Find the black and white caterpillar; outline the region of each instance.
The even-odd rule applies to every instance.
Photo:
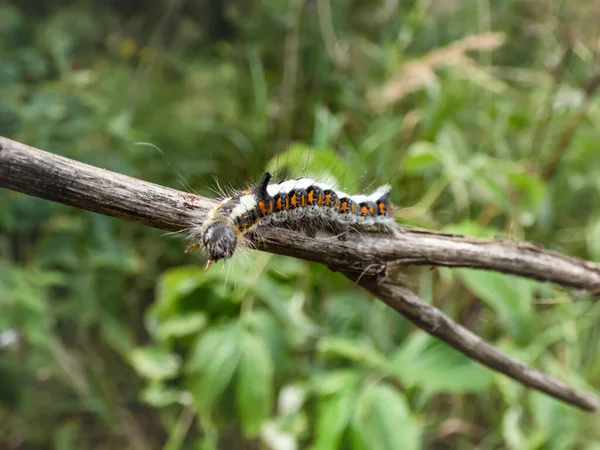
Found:
[[[390,189],[389,185],[382,186],[370,195],[350,195],[308,178],[286,180],[276,184],[268,184],[272,176],[267,172],[259,184],[249,189],[236,193],[225,199],[210,212],[208,217],[200,227],[194,227],[189,231],[194,243],[185,251],[190,251],[203,245],[208,255],[207,269],[217,260],[231,258],[244,235],[259,226],[268,226],[298,228],[313,233],[321,230],[333,232],[352,231],[382,233],[392,233],[396,228],[392,207],[388,198]]]

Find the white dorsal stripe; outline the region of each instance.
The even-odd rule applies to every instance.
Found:
[[[369,197],[366,195],[356,195],[351,197],[351,199],[355,202],[359,204],[365,202],[369,200]]]
[[[371,194],[367,196],[370,201],[376,201],[391,191],[391,185],[387,184],[378,188]]]
[[[271,184],[267,186],[267,193],[272,197],[282,193],[288,193],[294,189],[306,189],[310,186],[315,186],[320,188],[323,190],[333,190],[328,184],[317,182],[309,178],[299,178],[301,179],[285,180],[276,184]],[[391,187],[388,183],[378,188],[372,194],[366,195],[362,194],[351,196],[340,190],[334,191],[339,198],[349,198],[357,203],[361,203],[369,201],[375,202],[381,198],[381,197],[390,192]]]
[[[288,193],[294,189],[305,189],[312,185],[316,185],[316,182],[314,180],[307,178],[300,178],[302,179],[290,180],[286,180],[276,184],[268,185],[267,187],[267,191],[270,196],[274,196],[281,193]]]

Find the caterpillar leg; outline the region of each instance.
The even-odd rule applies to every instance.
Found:
[[[185,253],[188,253],[197,249],[201,247],[201,244],[198,242],[194,242],[185,249]]]

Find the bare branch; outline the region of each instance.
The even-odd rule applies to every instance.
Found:
[[[428,333],[440,339],[465,354],[469,357],[532,388],[588,411],[596,411],[600,405],[598,397],[591,393],[582,392],[564,383],[522,363],[500,351],[451,319],[439,310],[421,299],[407,288],[396,281],[387,278],[376,280],[363,277],[356,282],[360,285]]]
[[[387,278],[387,268],[411,264],[458,267],[467,267],[497,271],[594,291],[600,288],[600,265],[546,250],[536,245],[505,240],[478,239],[423,230],[407,230],[394,236],[361,236],[360,240],[350,234],[344,241],[328,236],[310,237],[287,230],[283,232],[265,228],[256,244],[258,249],[318,262],[341,271],[427,332],[441,339],[470,357],[525,384],[587,411],[595,411],[600,402],[593,394],[578,391],[509,357],[454,322],[440,311],[422,301],[408,289]],[[170,231],[179,231],[201,222],[215,202],[195,195],[174,190],[94,167],[43,151],[0,137],[0,186],[61,203]]]
[[[178,231],[190,226],[199,217],[204,217],[213,205],[212,201],[196,196],[95,167],[47,152],[42,151],[8,139],[0,137],[0,186],[56,202],[130,221],[136,221],[155,228],[172,231]]]
[[[423,265],[474,268],[502,272],[596,292],[600,289],[600,265],[547,250],[534,244],[503,239],[482,239],[419,229],[409,229],[394,236],[361,236],[360,240],[350,235],[345,241],[329,237],[315,238],[291,231],[284,233],[265,229],[256,245],[261,250],[292,256],[370,275],[377,275],[385,262],[388,267],[407,265]],[[0,137],[0,186],[57,202],[170,231],[181,231],[201,222],[216,203],[212,200],[175,190],[95,167],[46,152]]]

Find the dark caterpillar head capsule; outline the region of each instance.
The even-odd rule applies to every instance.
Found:
[[[202,242],[206,250],[208,257],[208,261],[205,270],[207,270],[212,264],[220,259],[228,259],[232,257],[235,251],[237,244],[237,236],[235,231],[229,223],[223,222],[214,222],[207,226],[202,236]]]

